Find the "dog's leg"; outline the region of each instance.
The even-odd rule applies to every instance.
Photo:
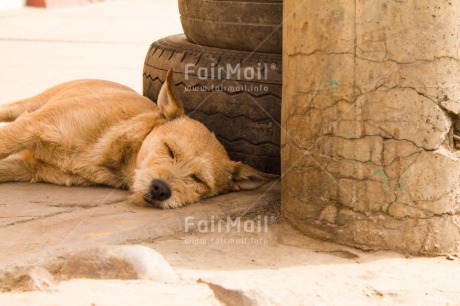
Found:
[[[40,94],[33,97],[17,101],[12,103],[0,105],[0,122],[10,122],[15,120],[24,113],[29,113],[34,111],[40,108],[62,89],[63,86],[56,86]]]
[[[22,114],[28,112],[33,112],[39,108],[48,101],[45,97],[39,95],[39,96],[27,99],[22,100],[8,104],[0,105],[0,122],[10,122],[15,120]]]
[[[32,144],[35,138],[36,132],[33,131],[33,128],[26,118],[21,117],[21,118],[13,122],[0,127],[0,160],[5,158],[10,155],[25,149]]]
[[[81,81],[73,81],[67,83],[61,84],[51,88],[33,97],[17,101],[12,103],[0,105],[0,122],[10,122],[15,120],[22,114],[28,112],[32,112],[38,109],[42,106],[62,90],[77,83]]]
[[[0,161],[0,182],[42,182],[70,186],[88,186],[92,184],[80,176],[63,172],[59,168],[35,159],[30,151],[25,150],[17,154],[12,155],[7,158]]]
[[[33,165],[28,158],[24,158],[23,154],[16,154],[4,159],[0,160],[0,182],[30,182],[33,177]]]

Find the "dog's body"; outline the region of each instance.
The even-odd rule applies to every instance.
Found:
[[[57,86],[37,96],[0,107],[0,121],[14,121],[0,128],[0,182],[14,181],[43,182],[71,186],[105,185],[117,188],[129,189],[133,192],[132,201],[138,204],[167,208],[179,207],[209,196],[244,189],[254,189],[274,177],[259,172],[243,164],[230,161],[223,147],[211,132],[198,122],[185,116],[182,103],[175,95],[172,83],[172,74],[168,73],[167,79],[160,93],[157,105],[127,87],[107,81],[89,80],[74,81]]]

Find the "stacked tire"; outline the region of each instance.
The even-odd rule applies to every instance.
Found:
[[[166,37],[152,44],[146,56],[143,79],[143,91],[145,96],[156,101],[168,69],[173,69],[176,91],[183,102],[188,115],[206,125],[221,141],[232,159],[244,162],[262,171],[280,174],[280,130],[282,75],[281,44],[282,0],[251,0],[239,1],[217,0],[179,0],[181,19],[185,34]]]

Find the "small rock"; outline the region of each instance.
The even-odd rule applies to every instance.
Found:
[[[13,271],[3,274],[0,278],[0,291],[38,291],[45,290],[49,288],[57,285],[57,283],[52,275],[45,269],[41,267],[26,267],[22,268],[17,268]]]
[[[454,256],[450,255],[448,255],[447,254],[446,259],[451,261],[455,260]]]
[[[33,283],[33,287],[34,287],[38,290],[44,290],[53,287],[57,285],[57,283],[52,275],[45,269],[41,267],[34,267],[29,273],[30,278]]]
[[[139,279],[152,280],[167,283],[173,283],[178,280],[177,276],[163,256],[152,249],[144,246],[136,245],[132,246],[111,246],[97,247],[84,250],[77,253],[68,258],[64,263],[61,270],[62,276],[66,278],[114,279]]]
[[[262,290],[258,289],[245,290],[241,289],[232,289],[228,288],[224,285],[206,281],[199,279],[197,283],[203,283],[208,285],[208,286],[214,293],[217,298],[226,305],[254,306],[261,306],[259,305],[269,306],[282,305],[281,301],[280,301],[275,298],[270,296]]]

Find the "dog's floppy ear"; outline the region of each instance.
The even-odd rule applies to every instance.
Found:
[[[183,115],[184,115],[184,109],[182,101],[178,98],[175,92],[173,78],[173,74],[170,68],[167,73],[165,81],[160,91],[157,102],[159,109],[161,115],[168,120],[172,120]]]
[[[235,162],[233,166],[232,179],[234,184],[233,191],[248,190],[254,190],[268,182],[277,179],[278,177],[277,175],[269,174],[261,172],[247,165],[240,162]]]

